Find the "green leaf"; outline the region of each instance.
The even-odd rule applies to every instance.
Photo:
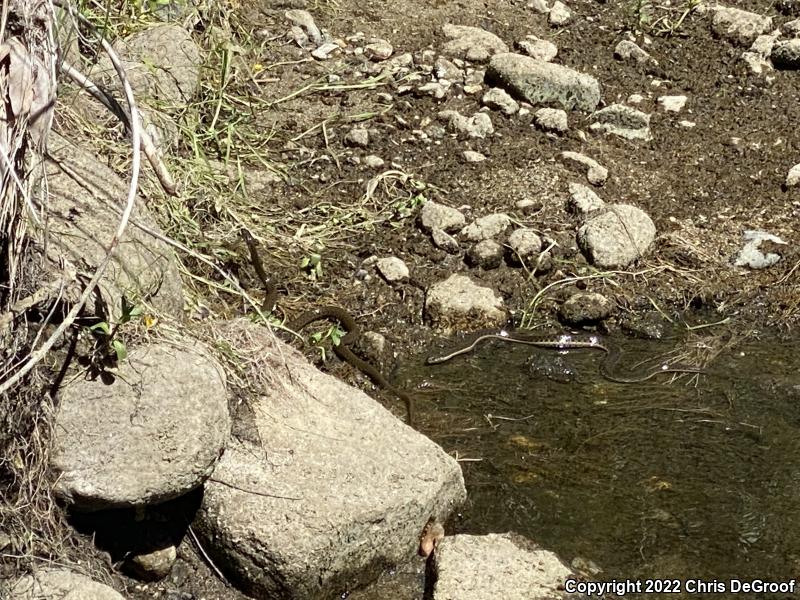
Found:
[[[103,321],[96,324],[90,327],[90,330],[94,332],[98,332],[98,331],[107,336],[110,335],[110,327],[107,322]]]
[[[111,340],[111,346],[116,354],[117,360],[119,363],[127,358],[127,350],[125,344],[121,341],[117,339]]]

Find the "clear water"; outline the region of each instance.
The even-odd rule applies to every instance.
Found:
[[[395,380],[418,398],[418,428],[461,461],[470,498],[452,532],[479,533],[515,531],[558,553],[568,564],[577,557],[597,564],[603,571],[595,579],[692,578],[706,580],[753,579],[790,580],[800,573],[800,342],[778,343],[768,340],[746,342],[718,357],[698,380],[685,375],[674,381],[666,374],[640,384],[617,384],[601,378],[598,368],[605,355],[589,350],[562,353],[495,341],[442,365],[424,366],[424,355],[405,364]],[[619,367],[670,351],[669,343],[616,339],[624,354]],[[445,342],[429,352],[448,351],[455,342]],[[673,598],[706,596],[682,593],[663,596]],[[799,596],[747,594],[749,598]]]

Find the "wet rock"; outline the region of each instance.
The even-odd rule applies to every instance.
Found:
[[[461,138],[472,138],[482,139],[494,133],[494,129],[489,115],[485,113],[479,112],[470,117],[466,117],[455,111],[450,110],[446,111],[442,111],[438,114],[439,118],[447,121],[448,130],[455,133]]]
[[[572,18],[572,14],[568,7],[559,0],[556,0],[553,4],[549,12],[548,20],[550,25],[554,27],[562,27],[568,24]]]
[[[369,146],[369,133],[367,129],[356,127],[347,132],[344,138],[344,145],[351,147],[358,147],[363,148]]]
[[[17,600],[48,600],[52,599],[79,600],[85,599],[98,600],[125,600],[125,598],[114,589],[104,584],[97,582],[82,574],[60,569],[41,569],[32,574],[21,577],[10,583],[9,588],[10,598]]]
[[[578,231],[578,242],[583,252],[594,265],[603,268],[612,268],[625,267],[645,254],[653,243],[656,231],[652,220],[645,212],[634,206],[623,204],[606,205],[606,211],[591,217]]]
[[[649,53],[648,53],[635,43],[629,40],[621,40],[614,49],[614,57],[620,60],[630,61],[640,64],[656,63]]]
[[[559,308],[559,314],[563,322],[569,325],[578,326],[597,323],[611,316],[614,310],[614,305],[610,300],[601,294],[592,292],[578,292],[569,297]]]
[[[432,240],[435,246],[451,254],[458,254],[460,251],[460,247],[458,241],[453,237],[441,229],[437,228],[433,228],[431,232],[432,236]]]
[[[537,110],[534,116],[534,121],[537,127],[543,130],[561,134],[565,133],[568,129],[568,117],[566,111],[560,109],[548,108],[542,108]]]
[[[633,312],[625,316],[621,323],[621,327],[627,332],[639,338],[658,340],[664,338],[666,331],[666,323],[663,317],[659,314],[655,312],[650,312],[643,314]]]
[[[605,182],[608,176],[608,170],[592,159],[580,153],[569,151],[560,153],[561,160],[567,165],[577,170],[586,174],[588,181],[594,185],[599,186]]]
[[[378,260],[376,264],[377,270],[386,281],[390,283],[402,282],[408,279],[410,274],[409,269],[403,260],[397,257],[387,257]]]
[[[497,237],[504,233],[511,223],[509,216],[503,213],[495,213],[477,219],[462,229],[460,234],[466,241],[477,242]]]
[[[529,35],[523,40],[517,43],[517,48],[526,55],[538,60],[549,62],[557,56],[558,50],[557,46],[552,42],[538,38],[539,37]]]
[[[285,17],[291,24],[300,28],[314,46],[320,46],[324,41],[322,33],[316,24],[313,17],[308,11],[299,9],[285,11]]]
[[[464,227],[466,220],[463,214],[459,210],[429,200],[422,206],[419,216],[419,221],[422,228],[426,231],[430,231],[434,229],[439,229],[448,232],[455,231]]]
[[[103,378],[73,381],[61,389],[59,408],[55,418],[55,439],[51,465],[60,475],[54,492],[66,503],[81,511],[142,506],[164,502],[182,495],[202,484],[213,470],[225,446],[230,430],[224,374],[220,365],[200,345],[190,349],[184,339],[182,348],[163,343],[135,347],[127,360],[118,366],[118,372],[112,384],[104,383]]]
[[[378,38],[372,38],[364,48],[364,56],[370,60],[378,62],[386,60],[392,56],[394,49],[391,43],[384,39]]]
[[[687,101],[687,97],[682,95],[676,95],[674,96],[661,96],[657,100],[662,109],[668,112],[673,112],[678,113],[683,109]]]
[[[511,116],[517,113],[520,108],[519,104],[504,90],[499,88],[492,88],[485,92],[481,100],[483,105],[493,110],[498,110],[507,116]]]
[[[467,253],[467,262],[472,266],[479,267],[486,270],[498,268],[501,265],[504,252],[503,246],[494,240],[486,239],[475,244]]]
[[[371,331],[366,331],[359,336],[356,344],[359,352],[366,358],[381,369],[385,369],[390,363],[392,359],[392,344],[389,343],[385,336],[377,332]]]
[[[641,140],[648,141],[652,139],[652,135],[650,131],[650,115],[627,106],[619,104],[613,104],[594,113],[591,118],[593,122],[589,127],[594,131],[600,131],[613,134],[631,140]]]
[[[713,12],[712,21],[712,29],[715,34],[733,43],[740,45],[749,45],[755,40],[757,36],[769,30],[772,26],[772,18],[735,8],[718,5],[710,8]]]
[[[555,554],[516,534],[508,533],[477,536],[462,534],[444,538],[440,543],[435,556],[438,575],[433,594],[433,600],[484,600],[492,598],[507,600],[530,600],[536,598],[565,599],[569,596],[563,590],[564,581],[573,575]]]
[[[577,109],[593,112],[600,100],[600,87],[598,81],[593,77],[563,66],[512,53],[503,53],[492,56],[486,75],[488,83],[499,85],[533,105],[549,104],[559,106],[567,110]]]
[[[539,235],[530,229],[524,228],[519,228],[512,232],[508,239],[508,244],[510,251],[508,258],[509,263],[516,265],[522,264],[531,265],[531,261],[537,259],[542,247],[542,241]]]
[[[766,252],[762,251],[761,246],[764,242],[770,242],[774,244],[783,245],[788,244],[777,236],[762,231],[746,230],[743,234],[744,245],[734,259],[734,265],[738,267],[748,267],[752,269],[763,269],[772,266],[781,260],[781,255],[774,252]]]
[[[508,52],[508,47],[499,37],[485,30],[476,27],[448,24],[444,24],[443,33],[450,41],[446,42],[442,49],[443,53],[449,56],[464,59],[472,62],[481,63],[486,63],[493,54]]]
[[[771,58],[775,68],[787,70],[796,70],[800,69],[800,39],[793,39],[788,41],[776,44],[772,51]]]
[[[432,286],[426,295],[425,306],[426,317],[432,325],[446,335],[456,332],[467,332],[485,328],[500,327],[506,323],[507,315],[502,299],[490,288],[479,286],[468,277],[454,273],[447,279]]]
[[[785,185],[788,189],[800,185],[800,162],[791,168],[788,173],[786,178]]]
[[[127,570],[131,572],[139,579],[145,581],[158,581],[165,578],[170,572],[177,558],[177,550],[175,546],[171,545],[151,552],[136,555],[126,560],[125,566]]]
[[[479,152],[474,151],[470,150],[465,150],[462,154],[466,162],[471,163],[475,163],[482,162],[486,160],[486,156]]]
[[[316,369],[296,350],[276,339],[267,329],[242,319],[214,326],[218,341],[253,359],[248,364],[252,380],[269,382],[260,395],[249,399],[263,448],[231,440],[205,492],[193,528],[211,559],[242,584],[251,596],[261,598],[328,598],[373,580],[385,564],[403,564],[418,546],[418,534],[432,513],[443,519],[466,497],[460,465],[432,441],[396,419],[386,408],[362,392]]]
[[[570,183],[569,188],[570,197],[567,202],[567,210],[584,218],[591,213],[601,209],[605,206],[604,201],[590,188],[582,184],[576,183]]]

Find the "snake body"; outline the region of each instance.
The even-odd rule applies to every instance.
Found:
[[[458,356],[471,352],[481,343],[488,340],[496,340],[558,350],[581,349],[591,349],[600,350],[606,353],[606,358],[600,367],[600,371],[603,377],[611,381],[621,383],[637,383],[646,381],[661,373],[702,373],[702,369],[679,365],[666,365],[653,369],[648,373],[640,376],[624,377],[614,373],[614,368],[618,363],[620,356],[620,351],[600,336],[587,334],[565,334],[550,336],[523,335],[502,330],[500,332],[481,335],[468,344],[442,356],[427,358],[426,363],[431,365],[444,363]]]
[[[369,377],[375,384],[400,398],[405,403],[408,425],[413,424],[414,414],[414,401],[408,394],[392,385],[374,365],[359,357],[352,351],[351,346],[358,340],[360,333],[356,320],[349,312],[339,306],[325,305],[302,313],[287,323],[286,328],[297,333],[312,323],[323,320],[333,320],[338,322],[346,333],[332,349],[338,358],[348,363]],[[262,312],[269,314],[275,310],[278,297],[277,287],[273,279],[268,276],[261,261],[256,241],[248,231],[243,229],[242,236],[248,248],[254,269],[264,288],[265,293],[261,308]]]

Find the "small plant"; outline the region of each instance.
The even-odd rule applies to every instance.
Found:
[[[340,345],[342,338],[347,334],[337,325],[331,325],[327,330],[315,333],[310,336],[310,339],[315,347],[319,350],[323,362],[327,360],[327,353],[323,344],[327,339],[335,346]]]
[[[312,252],[301,260],[300,267],[305,272],[307,277],[313,281],[315,281],[322,277],[323,272],[322,263],[322,256],[317,252]]]
[[[119,337],[119,328],[135,319],[144,318],[148,327],[154,325],[156,321],[153,317],[144,314],[142,307],[133,304],[123,295],[121,302],[121,315],[119,321],[112,327],[108,321],[101,321],[85,328],[95,339],[94,349],[90,358],[86,361],[92,376],[101,375],[110,369],[115,367],[127,358],[128,354],[126,345]]]

